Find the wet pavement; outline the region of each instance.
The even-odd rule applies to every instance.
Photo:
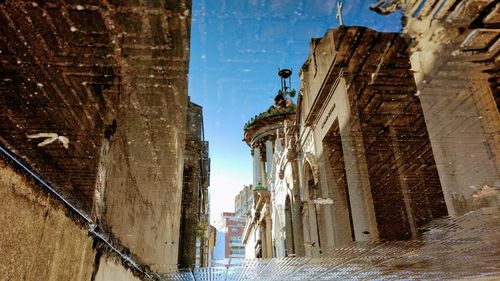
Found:
[[[456,218],[447,218],[436,220],[426,226],[419,240],[391,242],[375,244],[357,244],[347,247],[325,250],[322,258],[284,258],[245,260],[242,264],[219,267],[202,268],[189,271],[172,273],[164,276],[164,280],[300,280],[500,280],[500,210],[496,208],[484,208]]]

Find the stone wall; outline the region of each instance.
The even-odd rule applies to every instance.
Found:
[[[401,8],[405,18],[404,31],[412,40],[410,51],[412,70],[415,74],[415,78],[441,183],[449,213],[453,215],[460,215],[472,210],[489,206],[498,206],[500,202],[500,132],[499,73],[498,54],[500,47],[498,40],[499,7],[497,1],[478,0],[464,1],[410,0],[379,1],[378,12],[388,13]]]
[[[208,142],[204,141],[202,107],[189,101],[187,113],[185,155],[183,175],[181,224],[180,229],[180,237],[182,237],[179,244],[179,267],[184,268],[192,268],[197,264],[207,265],[208,252],[206,248],[208,240],[206,228],[209,226],[208,215],[208,195],[209,175]],[[196,261],[196,240],[200,241],[200,260]]]
[[[0,207],[0,238],[0,280],[79,280],[83,281],[112,280],[134,281],[147,279],[125,266],[122,260],[101,241],[89,234],[88,227],[85,221],[34,181],[33,179],[14,167],[11,163],[0,158],[0,196],[2,203]]]
[[[83,222],[76,222],[65,213],[65,209],[34,185],[33,181],[14,170],[5,162],[0,159],[0,189],[2,201],[0,218],[2,226],[0,231],[2,239],[0,240],[1,256],[0,270],[1,280],[90,280],[95,254],[92,246],[93,242],[87,231]]]
[[[102,257],[99,261],[99,267],[97,271],[94,270],[95,274],[95,279],[90,281],[111,281],[115,280],[124,281],[139,281],[144,279],[134,275],[131,271],[123,266],[120,261],[115,258],[107,257]]]
[[[310,101],[299,104],[301,111],[308,114],[303,117],[300,145],[305,145],[307,136],[311,133],[314,144],[314,157],[317,163],[318,177],[316,185],[318,198],[329,199],[334,202],[316,206],[316,218],[320,244],[323,250],[352,241],[391,240],[416,238],[420,226],[447,213],[420,102],[416,94],[415,82],[410,67],[406,41],[401,35],[393,33],[378,33],[365,27],[341,27],[328,32],[324,38],[312,41],[310,56],[300,72],[305,86],[304,99]],[[311,190],[302,190],[307,199]],[[303,187],[310,186],[303,181]]]

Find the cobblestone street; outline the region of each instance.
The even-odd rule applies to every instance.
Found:
[[[189,272],[181,272],[165,275],[165,280],[350,280],[498,280],[500,276],[500,211],[496,208],[483,208],[460,217],[437,220],[427,226],[420,240],[415,241],[382,243],[377,245],[358,244],[348,247],[326,250],[323,258],[291,258],[246,260],[242,265],[230,265],[226,267],[215,267],[199,269]]]

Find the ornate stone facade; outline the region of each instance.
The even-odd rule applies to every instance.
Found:
[[[286,120],[291,121],[295,117],[293,111],[285,114],[278,113],[255,120],[246,127],[244,136],[247,143],[252,149],[252,153],[254,164],[254,180],[253,184],[254,190],[254,201],[252,211],[247,221],[243,236],[243,243],[246,245],[245,252],[247,258],[270,258],[274,256],[274,246],[277,245],[276,236],[272,234],[281,227],[276,224],[279,213],[274,213],[275,205],[274,198],[276,175],[280,173],[279,167],[276,166],[276,161],[283,161],[276,158],[276,151],[280,151],[282,146]]]
[[[247,227],[246,237],[251,244],[255,243],[247,257],[270,257],[267,253],[256,252],[259,244],[269,248],[268,241],[272,241],[272,257],[299,256],[320,256],[338,247],[357,242],[371,242],[415,239],[421,236],[422,227],[432,220],[447,215],[447,207],[441,184],[442,180],[434,156],[424,110],[411,67],[407,41],[403,35],[395,33],[379,33],[367,28],[342,26],[326,33],[324,37],[312,40],[310,54],[300,72],[301,82],[295,117],[282,120],[270,120],[244,132],[248,145],[257,144],[253,150],[255,183],[266,182],[265,189],[255,202],[253,216]],[[270,168],[264,169],[263,159],[271,159]],[[262,143],[269,143],[272,149],[262,150]],[[274,141],[257,141],[272,135]],[[271,237],[267,239],[269,222],[272,226]],[[256,238],[251,242],[252,233]]]
[[[311,255],[317,246],[319,252],[354,241],[398,240],[418,237],[418,228],[430,221],[447,213],[423,115],[410,66],[405,39],[399,34],[381,33],[365,28],[342,26],[328,32],[323,38],[312,41],[310,56],[301,70],[302,93],[298,102],[299,113],[297,150],[301,156],[302,170],[302,193],[308,209],[303,213],[306,244],[312,245]],[[315,148],[311,152],[311,138]]]

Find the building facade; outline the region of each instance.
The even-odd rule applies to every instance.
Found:
[[[196,266],[202,266],[206,267],[208,265],[209,225],[209,204],[208,191],[210,176],[210,160],[208,156],[208,142],[204,140],[203,125],[203,114],[202,107],[192,102],[189,102],[187,111],[185,156],[183,178],[182,207],[180,237],[183,237],[179,244],[179,267],[184,268],[193,268]]]
[[[245,218],[249,215],[250,215],[252,207],[253,207],[253,187],[251,184],[247,186],[244,186],[242,190],[236,195],[235,200],[235,212],[236,216],[237,216]]]
[[[500,48],[498,41],[498,18],[499,10],[497,2],[476,0],[468,1],[418,1],[414,0],[398,1],[378,1],[371,8],[383,15],[400,10],[406,19],[403,23],[403,31],[413,42],[409,50],[412,70],[415,74],[415,80],[425,119],[447,208],[450,215],[458,216],[480,208],[498,206],[500,201],[500,119],[499,115],[500,101],[498,52]]]
[[[455,157],[465,163],[469,157],[447,147],[456,142],[474,142],[477,136],[462,139],[456,133],[473,134],[476,124],[484,122],[483,130],[494,127],[499,119],[491,117],[485,121],[481,118],[447,135],[448,123],[427,120],[434,114],[429,109],[444,102],[445,97],[435,94],[432,102],[421,96],[425,87],[416,75],[412,50],[405,36],[397,33],[380,33],[367,28],[341,26],[326,32],[325,37],[311,40],[310,53],[299,74],[301,83],[296,110],[289,118],[270,118],[260,123],[253,120],[244,130],[245,139],[251,148],[254,161],[254,184],[265,183],[254,188],[254,205],[244,233],[247,257],[321,256],[339,247],[358,242],[374,242],[417,239],[428,222],[447,215],[459,215],[457,207],[468,209],[498,206],[497,173],[488,168],[453,187],[448,186],[452,177],[456,183],[462,175],[444,164],[443,151],[454,152],[446,157]],[[462,185],[473,182],[484,184],[474,193],[470,193],[465,207],[447,197],[459,196]],[[494,96],[485,88],[486,94],[479,100],[489,99],[474,106],[493,106]],[[494,146],[487,146],[488,166],[496,161]],[[498,110],[482,108],[487,116],[492,114],[498,117]],[[442,140],[449,138],[446,144],[440,144],[435,135],[438,129]],[[486,87],[488,80],[463,80],[468,83],[483,83]],[[470,152],[479,158],[481,148]],[[472,172],[480,166],[475,164],[468,172]]]
[[[302,173],[302,194],[306,199],[304,225],[308,225],[305,239],[322,251],[354,241],[401,240],[417,238],[419,228],[429,221],[447,214],[446,208],[426,125],[409,60],[406,41],[400,34],[378,33],[366,28],[341,26],[337,29],[331,30],[321,39],[312,41],[310,55],[301,70],[302,94],[299,98],[298,142],[296,146]]]
[[[214,255],[213,259],[219,261],[223,260],[231,262],[233,264],[241,262],[245,255],[244,246],[241,239],[243,233],[243,229],[245,225],[245,218],[237,216],[235,213],[229,212],[223,212],[220,219],[216,223],[217,233]]]
[[[247,258],[272,258],[277,252],[285,248],[280,245],[293,243],[291,238],[282,231],[286,230],[279,224],[279,218],[285,219],[280,214],[273,212],[281,209],[275,200],[276,182],[276,172],[281,180],[284,174],[277,170],[276,162],[282,161],[279,154],[288,139],[285,133],[287,124],[293,124],[295,117],[295,107],[290,98],[296,93],[290,87],[289,79],[291,72],[286,69],[280,71],[282,87],[275,99],[275,104],[266,111],[254,117],[244,128],[244,139],[251,149],[253,160],[254,177],[253,182],[253,207],[247,219],[242,241],[245,245],[245,253]],[[286,190],[294,187],[287,184]]]

